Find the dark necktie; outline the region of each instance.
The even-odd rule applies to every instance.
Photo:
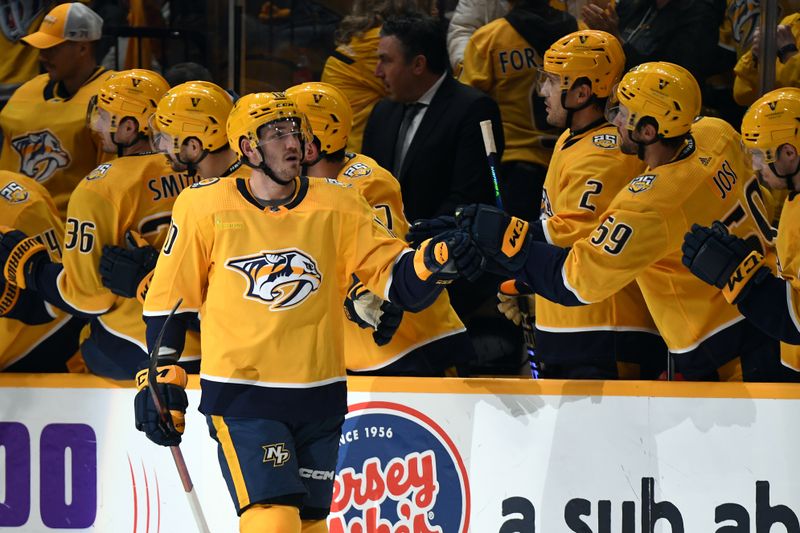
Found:
[[[393,173],[395,177],[399,177],[404,158],[403,149],[408,133],[410,127],[419,111],[424,108],[426,104],[417,102],[404,105],[404,112],[402,121],[398,133],[395,146],[394,157]]]

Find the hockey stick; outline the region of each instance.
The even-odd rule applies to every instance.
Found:
[[[529,362],[532,376],[535,379],[539,379],[539,369],[536,361],[535,342],[533,331],[533,323],[530,313],[529,302],[526,296],[518,296],[517,303],[522,319],[522,328],[525,347]],[[492,128],[492,120],[485,120],[480,122],[480,127],[488,164],[491,172],[494,188],[496,205],[499,209],[503,209],[502,200],[500,195],[498,179],[498,159],[496,145]]]
[[[157,386],[157,377],[158,357],[164,333],[169,322],[181,304],[183,300],[179,299],[168,315],[154,343],[149,355],[148,387],[154,404],[159,414],[161,429],[166,433],[174,432],[175,428],[169,411],[162,398]],[[190,505],[191,510],[200,533],[211,533],[203,513],[182,453],[179,445],[169,447]]]

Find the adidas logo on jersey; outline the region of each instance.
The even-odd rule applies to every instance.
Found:
[[[225,263],[226,268],[236,271],[247,279],[249,285],[243,295],[246,298],[268,304],[271,311],[281,311],[293,308],[303,303],[310,295],[318,290],[322,280],[316,261],[308,254],[296,249],[285,249],[287,250],[264,251],[248,256],[232,258]]]

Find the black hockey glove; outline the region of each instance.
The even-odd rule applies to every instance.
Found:
[[[459,230],[451,230],[424,241],[417,247],[414,257],[414,268],[417,276],[424,281],[432,277],[438,284],[448,284],[459,277],[474,281],[484,273],[485,261],[467,233]]]
[[[451,216],[442,216],[432,219],[421,219],[416,221],[410,226],[409,231],[405,237],[410,246],[415,248],[424,241],[437,235],[451,230],[456,229],[455,219]]]
[[[715,221],[710,228],[694,224],[690,232],[686,233],[682,247],[683,254],[682,262],[694,275],[703,281],[720,289],[728,302],[735,304],[748,292],[752,282],[760,280],[763,276],[769,273],[769,268],[763,267],[764,257],[758,252],[753,250],[743,239],[729,234],[727,229],[720,221]]]
[[[41,240],[35,237],[29,237],[21,231],[6,227],[0,227],[0,270],[7,281],[11,284],[23,289],[27,288],[36,289],[35,276],[38,266],[51,260]]]
[[[187,376],[185,370],[176,364],[173,359],[164,360],[164,365],[158,365],[157,385],[161,400],[169,411],[169,419],[167,423],[163,422],[152,398],[152,394],[148,387],[149,368],[145,368],[137,373],[136,380],[138,391],[134,400],[136,429],[145,433],[150,440],[162,446],[174,446],[180,444],[185,427],[185,413],[188,406],[188,399],[184,389],[187,384]]]
[[[128,244],[127,248],[111,245],[104,245],[99,267],[102,283],[115,294],[127,298],[137,298],[143,303],[159,254],[158,250],[133,236],[127,236]]]
[[[21,289],[6,282],[7,281],[0,276],[0,317],[14,319],[28,325],[38,325],[52,322],[54,318],[48,311],[45,302],[38,292],[27,289]]]
[[[487,263],[487,270],[503,275],[516,272],[524,265],[529,249],[530,236],[528,233],[529,223],[519,218],[510,216],[500,209],[491,206],[479,204],[468,205],[457,208],[455,219],[459,229],[468,232],[473,241],[483,255],[489,259]]]

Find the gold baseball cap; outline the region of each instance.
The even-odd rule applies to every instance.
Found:
[[[50,48],[66,41],[80,42],[95,41],[101,39],[103,22],[102,18],[90,8],[79,2],[59,4],[45,16],[38,30],[22,38],[24,42],[36,48],[43,49]]]

